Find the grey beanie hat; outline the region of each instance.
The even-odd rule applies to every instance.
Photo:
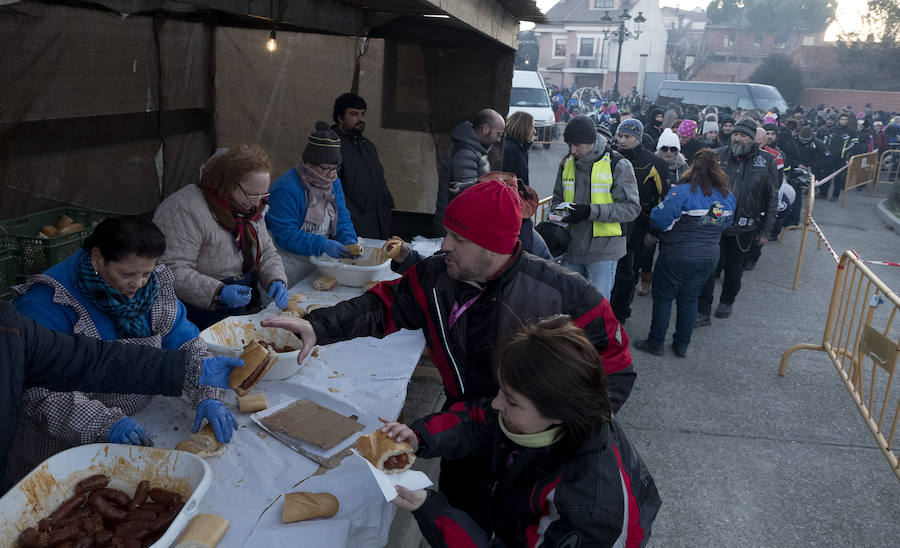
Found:
[[[744,133],[742,134],[748,135],[752,139],[756,139],[756,132],[757,126],[754,120],[750,118],[745,118],[734,124],[733,132]]]
[[[641,122],[635,118],[630,118],[621,122],[617,128],[616,133],[619,134],[624,134],[631,135],[639,141],[642,140],[643,126]]]
[[[800,129],[799,136],[799,140],[805,142],[809,142],[813,137],[813,130],[809,126],[805,126]]]
[[[593,121],[588,117],[584,115],[577,115],[566,125],[564,132],[564,142],[571,144],[580,144],[595,143],[597,139],[597,132]]]
[[[309,135],[307,144],[302,156],[304,163],[310,163],[332,165],[340,165],[342,161],[341,154],[341,140],[334,131],[331,130],[327,122],[321,121],[317,121],[315,127],[315,131]]]

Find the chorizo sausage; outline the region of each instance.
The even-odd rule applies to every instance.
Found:
[[[127,506],[129,510],[134,510],[145,503],[150,489],[148,480],[141,480],[136,489],[135,494]]]
[[[19,541],[21,545],[27,548],[44,548],[49,546],[49,533],[45,532],[40,532],[33,526],[22,531],[19,536]]]
[[[53,527],[53,521],[47,518],[42,518],[44,519],[39,520],[37,528],[38,532],[46,532],[50,531]]]
[[[64,543],[64,542],[73,540],[80,534],[80,530],[76,524],[69,524],[64,528],[53,531],[48,534],[48,546],[56,546]]]
[[[109,477],[102,474],[97,474],[84,479],[77,483],[75,487],[75,493],[79,494],[97,489],[106,487],[109,482]]]
[[[161,514],[169,508],[165,505],[153,502],[146,502],[140,506],[141,510],[153,511],[157,514]]]
[[[128,505],[131,499],[125,492],[116,489],[106,488],[101,488],[94,491],[94,494],[101,496],[113,503],[124,508]]]
[[[103,546],[109,544],[109,543],[113,536],[113,532],[105,529],[94,533],[94,540],[97,545]]]
[[[82,505],[85,499],[85,494],[78,494],[65,501],[55,510],[47,518],[51,523],[59,521],[67,517]]]
[[[147,536],[151,533],[149,521],[144,521],[136,520],[134,521],[128,521],[120,524],[115,528],[114,536],[121,538],[125,540],[135,539],[139,540]]]
[[[182,502],[182,496],[178,493],[160,488],[152,488],[149,492],[150,498],[155,502],[169,506],[175,504]]]
[[[140,509],[129,511],[127,516],[126,521],[138,520],[147,521],[153,521],[158,517],[158,513],[150,510]]]
[[[167,529],[180,511],[181,507],[174,507],[159,515],[159,517],[151,523],[151,531],[158,532]]]
[[[104,520],[119,521],[123,521],[127,516],[127,511],[116,507],[102,496],[91,495],[88,501],[89,506],[95,510]]]
[[[94,538],[89,535],[87,536],[83,536],[76,540],[72,548],[93,548],[94,544]]]

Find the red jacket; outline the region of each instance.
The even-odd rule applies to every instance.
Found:
[[[523,325],[557,314],[568,314],[585,332],[600,354],[608,377],[607,383],[614,409],[618,409],[628,396],[636,376],[632,368],[627,335],[616,319],[607,300],[582,277],[556,264],[522,252],[519,246],[506,267],[481,288],[449,278],[442,254],[426,258],[405,271],[401,279],[380,283],[363,295],[328,308],[316,310],[306,316],[315,330],[318,341],[323,344],[364,336],[383,337],[401,328],[422,329],[433,361],[440,373],[450,402],[496,396],[498,388],[491,372],[491,360],[496,346]],[[449,318],[455,303],[461,305],[478,296],[451,328]]]
[[[498,425],[497,412],[489,407],[489,400],[454,404],[447,412],[420,419],[411,425],[419,439],[418,456],[457,458],[472,455],[492,456],[491,531],[483,531],[470,516],[450,506],[442,494],[430,490],[424,504],[413,513],[431,547],[553,547],[562,546],[635,548],[645,546],[650,536],[651,526],[662,503],[653,478],[616,420],[597,428],[578,449],[564,448],[565,438],[548,447],[534,449],[518,446],[507,438]]]

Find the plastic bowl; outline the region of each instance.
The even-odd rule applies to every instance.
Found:
[[[298,350],[286,352],[278,352],[278,358],[262,380],[284,380],[297,373],[300,367],[297,363],[297,357],[302,347],[302,342],[297,336],[290,332],[279,328],[266,328],[259,325],[260,318],[256,315],[251,316],[234,316],[226,318],[209,327],[200,333],[200,337],[207,345],[211,352],[224,355],[239,356],[243,350],[244,346],[253,340],[262,340],[272,343],[277,347],[294,347]]]
[[[391,259],[381,261],[381,246],[375,246],[363,245],[363,254],[357,259],[343,259],[339,260],[326,255],[315,257],[310,257],[310,262],[318,267],[319,272],[323,275],[328,275],[333,277],[337,280],[337,284],[349,287],[362,287],[374,280],[381,274],[389,273]]]
[[[18,535],[22,530],[36,525],[39,520],[46,517],[73,494],[76,482],[95,474],[106,474],[111,478],[108,487],[121,490],[131,495],[141,480],[149,480],[152,487],[160,487],[177,492],[187,499],[184,507],[161,538],[150,546],[161,548],[172,546],[187,523],[198,511],[199,503],[211,484],[211,470],[207,463],[195,455],[179,451],[139,446],[111,444],[88,444],[68,449],[49,458],[32,471],[0,499],[0,546],[16,546]]]

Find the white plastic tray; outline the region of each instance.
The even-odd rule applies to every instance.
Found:
[[[328,275],[333,277],[337,280],[337,284],[349,287],[362,287],[375,279],[383,279],[384,275],[390,273],[390,259],[373,265],[355,265],[343,263],[339,260],[326,255],[317,256],[310,256],[310,262],[318,267],[319,271],[322,275]],[[383,241],[360,238],[359,242],[363,250],[363,255],[357,259],[364,263],[371,261],[373,254],[381,249]]]
[[[198,513],[198,505],[211,483],[211,469],[203,459],[186,452],[138,446],[111,444],[90,444],[72,448],[54,455],[33,470],[0,499],[0,546],[15,546],[19,533],[48,515],[72,495],[76,482],[95,474],[107,474],[111,479],[108,487],[122,490],[131,496],[141,480],[148,479],[153,487],[160,487],[180,493],[187,498],[186,504],[165,533],[152,547],[166,548],[173,544],[191,518]]]
[[[259,325],[260,320],[274,316],[273,312],[265,310],[256,314],[241,316],[230,316],[203,330],[200,334],[201,339],[206,343],[210,351],[216,354],[227,355],[236,357],[240,356],[244,346],[252,340],[263,340],[274,343],[278,346],[290,346],[302,349],[302,342],[297,336],[290,332],[279,328],[266,328]],[[298,351],[278,353],[278,358],[266,374],[263,380],[284,380],[299,372],[300,367],[297,363]]]

